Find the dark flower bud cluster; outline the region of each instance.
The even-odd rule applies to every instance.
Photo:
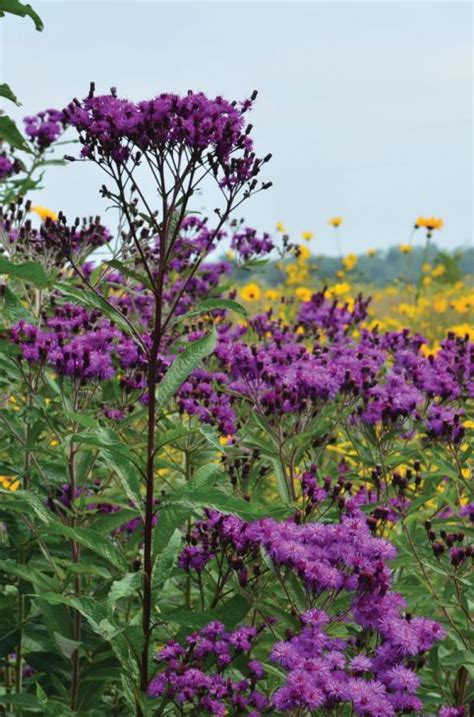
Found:
[[[6,207],[0,208],[0,225],[8,239],[8,244],[6,248],[10,254],[17,255],[40,262],[45,266],[51,268],[64,263],[69,259],[82,261],[95,250],[109,243],[112,238],[110,231],[101,222],[100,217],[76,218],[72,225],[68,225],[66,217],[61,213],[54,219],[47,217],[41,224],[39,228],[33,227],[31,221],[27,216],[31,208],[31,202],[20,200]]]
[[[470,559],[474,559],[474,545],[464,543],[466,537],[463,531],[455,532],[448,532],[442,528],[439,532],[439,539],[437,533],[432,526],[432,522],[429,520],[425,522],[425,528],[434,556],[439,559],[446,552],[449,556],[451,565],[456,569]]]
[[[455,444],[459,444],[463,440],[465,432],[462,422],[463,411],[449,406],[437,405],[432,405],[428,410],[426,425],[427,435],[433,438],[445,439]]]

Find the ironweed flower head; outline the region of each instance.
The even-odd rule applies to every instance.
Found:
[[[189,92],[183,96],[165,92],[152,99],[136,103],[117,97],[115,90],[108,95],[95,96],[93,85],[89,94],[83,101],[75,100],[63,111],[67,121],[78,130],[83,147],[82,157],[125,163],[135,150],[135,162],[139,163],[141,152],[156,156],[171,152],[188,153],[188,165],[207,166],[223,187],[230,188],[250,182],[259,173],[261,165],[270,158],[258,159],[253,150],[253,142],[250,136],[251,125],[246,125],[244,115],[251,107],[257,93],[242,103],[230,102],[219,96],[211,100],[203,93]]]
[[[49,109],[32,116],[24,117],[25,128],[25,132],[35,145],[41,150],[45,150],[58,139],[64,130],[66,123],[65,116],[62,111],[54,109]]]

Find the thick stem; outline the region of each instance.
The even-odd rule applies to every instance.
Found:
[[[159,269],[155,297],[155,312],[152,336],[152,345],[149,357],[147,377],[148,399],[147,440],[146,494],[144,536],[144,569],[143,592],[143,614],[142,618],[143,634],[143,647],[140,668],[140,689],[145,693],[148,686],[149,660],[149,650],[151,634],[152,584],[152,574],[153,570],[152,555],[153,522],[154,506],[154,468],[155,446],[156,400],[157,362],[162,336],[162,301],[165,270],[165,265],[163,261]],[[167,218],[164,211],[163,227],[160,236],[160,256],[164,257],[166,252]]]
[[[80,652],[78,647],[71,656],[72,668],[70,703],[72,711],[76,711],[78,706],[78,699],[80,683]],[[74,505],[77,487],[77,481],[75,463],[75,453],[74,444],[71,443],[69,454],[69,470],[71,505],[72,512],[71,523],[73,529],[76,525],[76,519]],[[74,615],[73,630],[73,640],[78,643],[81,641],[82,618],[79,611],[75,611]],[[75,540],[71,540],[71,553],[73,564],[78,564],[80,560],[80,546]],[[74,589],[75,597],[80,597],[81,593],[81,580],[80,575],[76,575],[74,579]]]

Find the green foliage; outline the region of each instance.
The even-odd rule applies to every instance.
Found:
[[[0,18],[5,16],[7,14],[11,14],[20,17],[29,17],[34,23],[36,30],[41,31],[44,29],[43,22],[39,16],[29,4],[22,3],[18,0],[0,0]]]

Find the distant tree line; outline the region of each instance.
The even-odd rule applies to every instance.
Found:
[[[410,283],[417,282],[424,262],[433,266],[444,265],[444,273],[436,278],[437,282],[451,284],[457,281],[474,281],[474,248],[459,248],[450,252],[439,249],[435,244],[431,244],[426,252],[423,247],[414,247],[410,253],[403,253],[398,246],[393,246],[384,251],[378,251],[374,256],[358,255],[357,264],[353,270],[345,273],[343,279],[338,273],[342,270],[341,258],[321,255],[312,256],[308,261],[311,278],[319,277],[323,282],[347,281],[352,282],[361,282],[382,286],[398,281]],[[258,262],[257,266],[236,270],[237,281],[243,283],[249,280],[250,275],[269,286],[284,283],[286,276],[284,269],[285,263],[291,263],[292,259],[281,262],[269,262],[265,264]]]

